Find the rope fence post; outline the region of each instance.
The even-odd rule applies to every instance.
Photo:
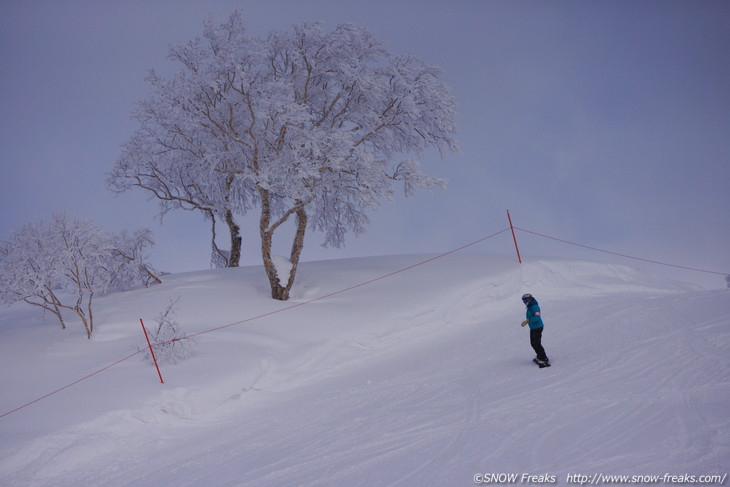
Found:
[[[518,261],[521,265],[522,262],[520,253],[516,238],[516,237],[509,210],[507,210],[507,214],[510,227],[518,259]]]
[[[155,354],[142,319],[140,317],[140,322],[147,342],[149,347],[150,352],[159,377],[161,383],[164,384],[164,381],[161,374]]]

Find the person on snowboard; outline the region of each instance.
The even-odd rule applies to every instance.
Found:
[[[534,361],[541,366],[545,366],[549,364],[549,360],[541,343],[543,329],[544,327],[538,302],[531,294],[523,294],[522,300],[526,307],[526,320],[522,322],[521,327],[529,325],[530,331],[530,343],[537,355]]]

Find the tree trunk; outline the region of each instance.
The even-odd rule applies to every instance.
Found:
[[[288,295],[285,291],[285,288],[281,286],[277,270],[271,255],[271,249],[273,237],[273,232],[269,231],[262,232],[262,257],[265,269],[270,285],[272,298],[283,301],[288,299]]]
[[[278,226],[270,227],[270,207],[267,203],[267,209],[262,212],[261,232],[262,258],[266,274],[270,285],[272,298],[283,301],[288,300],[288,293],[281,284],[276,267],[272,258],[272,247],[274,231]]]
[[[53,292],[50,288],[47,288],[51,299],[51,303],[53,307],[52,312],[56,315],[59,320],[62,329],[66,329],[64,318],[63,320],[61,305],[60,301]],[[36,303],[31,303],[34,304]]]
[[[226,222],[230,231],[231,245],[228,263],[228,267],[239,267],[242,251],[242,238],[240,234],[240,226],[235,221],[231,210],[226,210]]]
[[[242,254],[242,238],[240,234],[240,227],[235,221],[233,214],[231,210],[226,210],[225,217],[225,221],[229,229],[231,247],[228,253],[218,248],[216,241],[216,219],[215,214],[211,210],[206,211],[211,220],[211,227],[212,235],[211,239],[212,253],[212,264],[215,268],[232,267],[239,267]]]
[[[296,201],[296,206],[290,209],[278,220],[271,224],[271,205],[270,196],[267,190],[259,187],[259,193],[261,197],[261,212],[260,225],[262,260],[270,284],[272,298],[284,301],[289,299],[289,295],[295,279],[299,260],[302,251],[308,218],[305,210],[306,202]],[[282,286],[276,267],[273,261],[271,253],[274,233],[277,228],[288,220],[294,213],[297,217],[297,229],[290,255],[291,267],[286,285]]]
[[[299,206],[296,211],[297,221],[297,229],[293,243],[290,258],[291,267],[287,284],[284,289],[284,300],[288,299],[290,291],[294,283],[300,257],[304,244],[304,240],[308,219],[304,206]]]
[[[271,252],[273,237],[273,229],[270,228],[271,216],[271,204],[269,192],[265,189],[259,186],[258,189],[261,200],[260,231],[261,243],[261,251],[264,269],[270,284],[272,298],[275,299],[283,300],[283,289],[280,284],[275,266],[272,259]]]
[[[79,298],[76,304],[73,308],[76,313],[82,321],[84,327],[87,335],[87,340],[92,338],[94,324],[93,323],[93,315],[92,308],[93,292],[89,290],[88,302],[85,309],[82,307],[83,303],[83,292],[80,288],[80,293]]]

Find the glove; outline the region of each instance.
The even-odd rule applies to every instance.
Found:
[[[524,327],[530,323],[528,322],[530,321],[526,320],[522,322],[521,325],[523,327]]]

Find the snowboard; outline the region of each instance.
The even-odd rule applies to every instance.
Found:
[[[532,360],[534,361],[533,362],[537,364],[539,367],[540,368],[550,367],[551,365],[549,362],[544,364],[539,364],[536,358]]]

